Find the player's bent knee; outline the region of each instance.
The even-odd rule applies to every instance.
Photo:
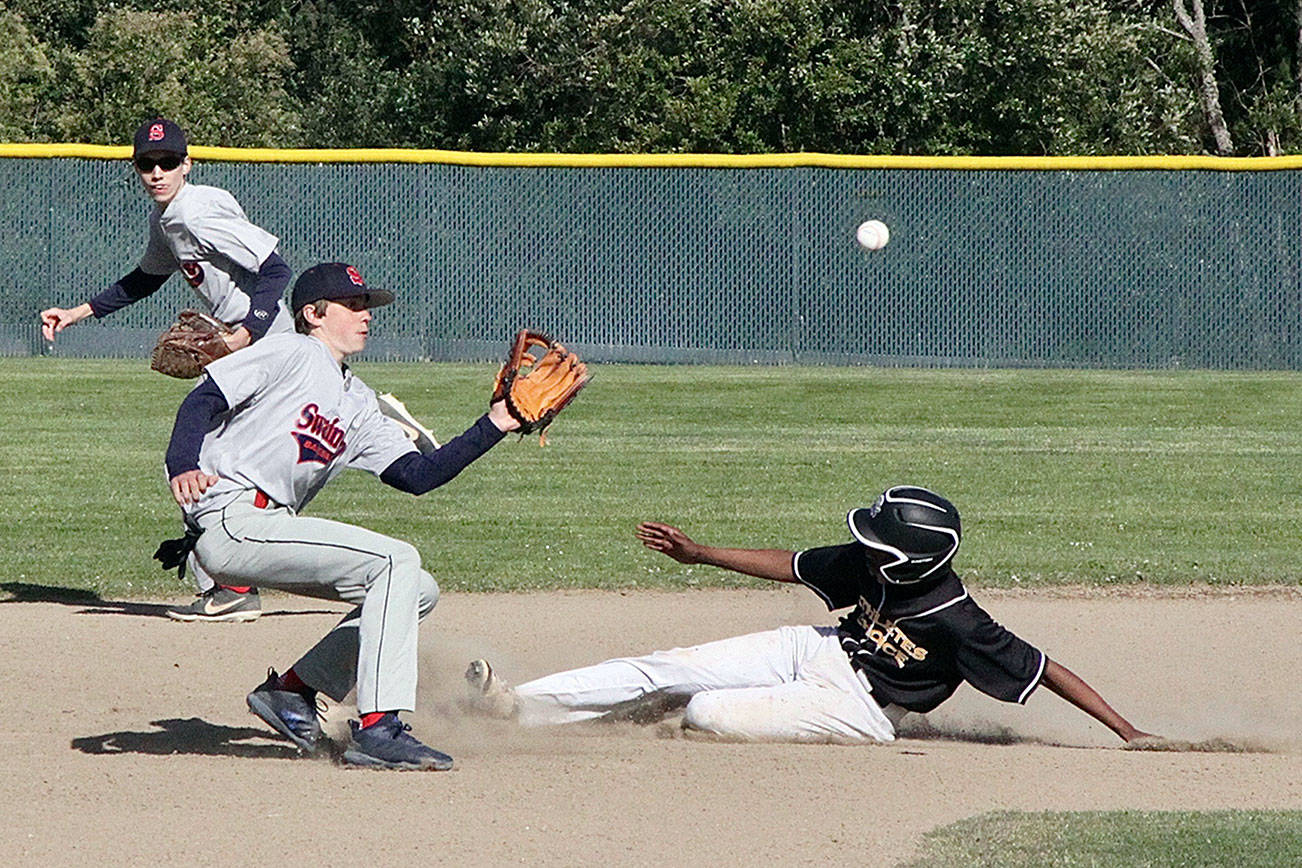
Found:
[[[754,710],[744,703],[739,707],[732,697],[727,695],[733,691],[715,691],[696,694],[689,702],[684,711],[682,726],[686,730],[732,740],[750,741],[771,739],[776,735],[769,722],[756,717]]]
[[[419,617],[423,619],[434,609],[439,599],[440,589],[435,579],[427,571],[421,570],[420,575],[419,608]]]
[[[422,573],[421,566],[421,557],[417,549],[412,545],[400,540],[390,540],[389,544],[381,551],[386,557],[390,568],[395,576],[404,576],[414,580]]]
[[[704,692],[694,695],[685,708],[682,723],[683,728],[722,735],[731,733],[727,723],[727,716],[719,697],[709,692]]]

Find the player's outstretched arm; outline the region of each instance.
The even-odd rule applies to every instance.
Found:
[[[68,326],[76,323],[93,315],[93,309],[89,303],[84,303],[71,309],[51,308],[42,311],[40,315],[43,335],[46,341],[54,341],[56,334]]]
[[[505,434],[519,427],[519,423],[510,415],[501,400],[490,405],[490,411],[462,434],[429,453],[409,452],[394,460],[380,475],[381,481],[395,488],[413,494],[420,495],[446,484],[503,438]]]
[[[678,528],[658,522],[646,521],[639,524],[636,530],[637,538],[648,548],[662,553],[681,563],[688,564],[706,564],[769,580],[788,582],[796,582],[792,561],[794,553],[788,550],[766,549],[739,549],[705,546],[694,541]]]
[[[46,340],[53,341],[56,334],[68,326],[92,316],[102,317],[121,309],[154,293],[166,282],[169,274],[150,274],[137,267],[88,301],[71,309],[51,308],[41,312],[43,334]]]
[[[1041,682],[1053,692],[1104,724],[1126,742],[1131,743],[1139,739],[1155,739],[1159,737],[1138,729],[1117,712],[1092,688],[1083,680],[1065,667],[1046,657],[1046,666]]]

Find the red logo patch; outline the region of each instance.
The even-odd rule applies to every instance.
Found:
[[[298,441],[299,451],[298,464],[311,462],[328,465],[337,457],[339,453],[307,434],[299,432],[292,432],[292,436]]]
[[[163,124],[159,123],[151,125],[148,132],[148,141],[159,141],[163,139],[165,134]]]
[[[353,266],[346,266],[346,273],[353,284],[359,286],[365,286],[365,283],[360,274]]]
[[[201,265],[196,262],[182,262],[180,268],[184,277],[191,286],[197,288],[202,285],[204,278],[204,273]]]

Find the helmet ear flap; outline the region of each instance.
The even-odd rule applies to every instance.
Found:
[[[891,552],[876,546],[864,544],[865,559],[871,571],[879,580],[891,583],[899,583],[893,578],[895,574],[893,568],[897,568],[907,563],[907,558],[896,552]]]

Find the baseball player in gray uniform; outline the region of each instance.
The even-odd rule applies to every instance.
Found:
[[[142,125],[134,136],[133,163],[143,187],[155,204],[149,216],[147,245],[138,267],[84,303],[69,309],[53,307],[40,312],[44,337],[50,342],[65,328],[92,316],[102,318],[152,294],[178,269],[190,285],[202,310],[235,329],[225,340],[233,351],[250,345],[268,334],[293,333],[293,320],[281,298],[292,272],[276,251],[279,239],[249,221],[236,199],[226,190],[186,182],[191,166],[186,135],[174,122],[158,117]],[[170,609],[168,615],[182,621],[248,621],[260,615],[260,600],[254,587],[220,587],[192,559],[188,564],[201,594],[192,605]]]
[[[393,293],[368,286],[354,266],[328,262],[303,271],[291,292],[297,333],[270,335],[246,350],[215,360],[179,408],[166,459],[173,495],[185,514],[196,560],[223,585],[259,584],[308,596],[349,602],[356,607],[282,675],[274,671],[246,698],[250,710],[304,751],[313,752],[321,740],[316,693],[341,701],[355,686],[360,720],[350,721],[353,737],[342,757],[347,764],[406,769],[450,769],[453,760],[412,737],[397,713],[414,708],[417,682],[417,627],[436,605],[440,589],[412,545],[362,528],[301,513],[327,482],[348,467],[369,471],[394,488],[419,495],[444,484],[518,426],[500,400],[468,430],[433,452],[421,453],[397,422],[381,413],[375,394],[344,362],[365,347],[373,308],[392,302]]]
[[[1041,684],[1102,723],[1127,743],[1157,739],[1128,722],[1082,679],[994,621],[970,596],[951,566],[961,538],[960,514],[949,500],[918,486],[893,486],[870,507],[849,511],[850,543],[799,550],[721,548],[699,544],[671,525],[644,521],[636,531],[643,544],[682,563],[712,565],[770,580],[805,584],[833,610],[852,607],[836,627],[790,626],[632,658],[620,658],[539,678],[511,689],[484,660],[473,661],[466,673],[473,708],[498,717],[516,716],[523,725],[560,724],[685,706],[683,724],[686,729],[739,739],[796,741],[890,742],[897,722],[908,711],[924,713],[938,706],[965,681],[995,699],[1021,704]]]

